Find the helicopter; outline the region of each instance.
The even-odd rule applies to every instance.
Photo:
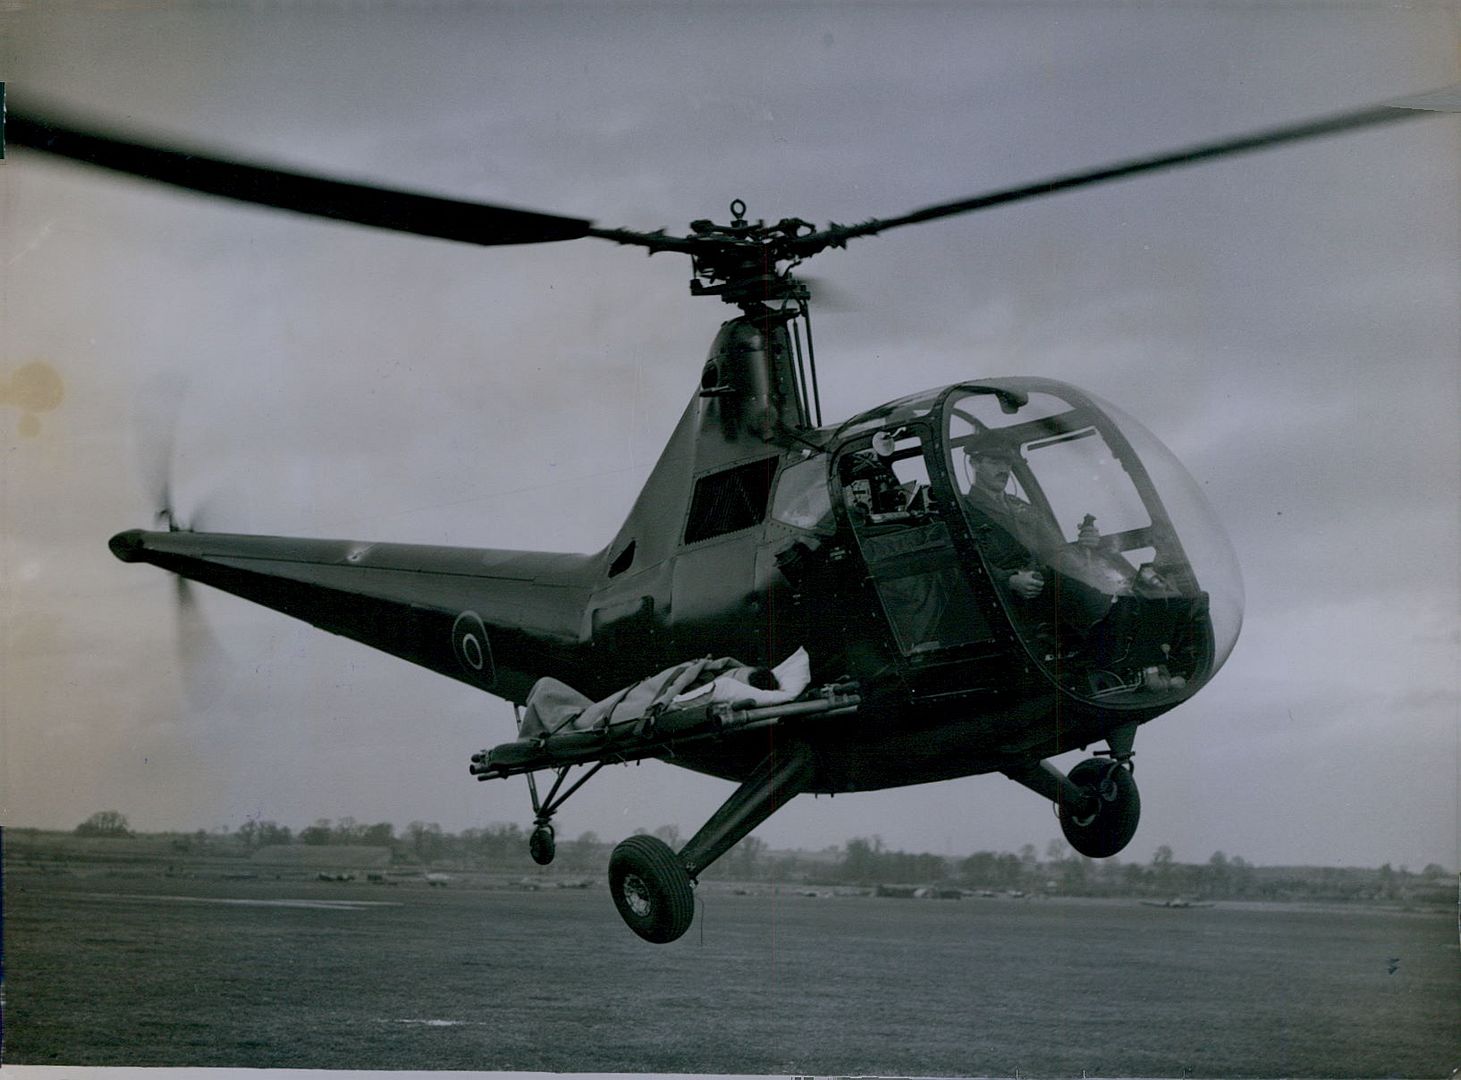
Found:
[[[518,738],[475,754],[468,769],[479,781],[526,775],[535,819],[529,851],[540,864],[554,858],[554,815],[604,765],[656,759],[737,783],[735,792],[678,851],[650,835],[626,838],[610,856],[609,885],[620,916],[639,937],[658,944],[679,939],[693,922],[694,883],[709,866],[796,794],[841,794],[998,772],[1052,802],[1071,847],[1094,859],[1118,854],[1135,834],[1141,810],[1132,764],[1136,729],[1193,697],[1221,668],[1241,630],[1242,590],[1235,556],[1192,479],[1165,446],[1119,409],[1069,384],[1032,377],[977,379],[909,394],[834,423],[824,422],[812,330],[812,291],[796,272],[812,256],[891,229],[1451,108],[1443,92],[1092,169],[847,226],[750,219],[738,200],[728,222],[693,221],[685,235],[600,228],[585,220],[356,184],[221,158],[28,111],[8,115],[9,142],[194,191],[336,220],[487,246],[593,239],[691,258],[691,292],[737,309],[716,335],[681,419],[619,531],[601,551],[582,555],[193,532],[163,505],[158,528],[117,533],[111,551],[267,606],[505,699],[523,711]],[[1049,758],[1098,745],[1094,755],[1063,774]]]

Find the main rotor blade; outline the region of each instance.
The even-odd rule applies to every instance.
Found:
[[[590,221],[362,184],[221,158],[180,147],[165,147],[98,130],[89,130],[37,114],[11,111],[6,122],[6,137],[15,144],[93,165],[202,193],[304,214],[356,223],[379,228],[482,245],[525,244],[573,239],[590,235]]]
[[[1311,139],[1421,116],[1429,112],[1461,112],[1461,85],[1344,113],[1186,147],[1164,153],[1135,158],[1092,169],[925,207],[898,217],[871,220],[854,226],[835,226],[794,239],[789,246],[794,254],[805,257],[856,237],[875,234],[896,227],[939,219],[1134,176],[1266,149],[1293,142]]]

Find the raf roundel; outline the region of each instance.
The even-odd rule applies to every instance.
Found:
[[[452,630],[452,648],[458,662],[473,680],[489,686],[495,682],[495,673],[487,631],[480,617],[475,612],[467,611],[460,614],[454,622]]]

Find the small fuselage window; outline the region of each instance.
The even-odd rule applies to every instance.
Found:
[[[691,544],[754,526],[764,521],[774,473],[778,462],[778,458],[766,458],[702,477],[695,483],[684,540],[684,544]]]

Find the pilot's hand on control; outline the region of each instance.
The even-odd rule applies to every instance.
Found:
[[[1036,598],[1043,589],[1044,581],[1039,571],[1031,569],[1024,569],[1016,572],[1010,576],[1009,583],[1011,590],[1020,598],[1028,600]]]

